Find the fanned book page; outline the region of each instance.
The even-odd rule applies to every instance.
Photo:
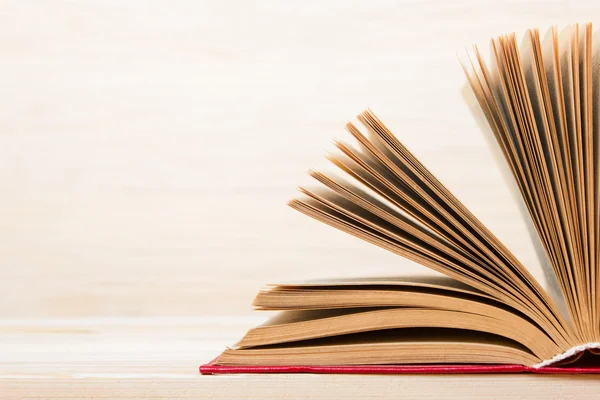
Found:
[[[561,31],[554,27],[542,37],[536,28],[528,31],[519,43],[514,33],[492,39],[487,57],[476,46],[462,62],[465,74],[515,181],[548,261],[548,271],[559,290],[537,281],[531,271],[413,155],[370,109],[360,114],[356,122],[347,124],[348,140],[336,141],[337,151],[327,158],[337,167],[336,172],[309,171],[315,184],[300,190],[300,195],[289,203],[292,209],[443,274],[443,278],[400,276],[396,278],[363,278],[280,283],[261,290],[253,303],[258,310],[280,311],[274,318],[248,332],[236,345],[224,351],[205,372],[236,372],[236,366],[249,373],[253,367],[287,371],[319,372],[322,366],[336,366],[341,373],[346,367],[359,366],[362,371],[378,372],[365,366],[406,366],[407,371],[419,372],[415,365],[436,364],[441,372],[448,372],[450,365],[468,365],[466,373],[475,365],[491,364],[504,365],[498,369],[481,367],[481,372],[559,371],[565,367],[574,373],[584,360],[586,365],[600,364],[594,355],[600,352],[600,166],[600,59],[599,40],[594,43],[591,23],[570,25]]]

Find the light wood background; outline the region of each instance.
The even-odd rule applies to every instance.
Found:
[[[492,165],[496,155],[471,112],[473,102],[455,54],[474,42],[484,46],[492,35],[599,17],[600,10],[594,1],[297,1],[141,1],[137,0],[3,1],[0,9],[0,317],[27,318],[131,316],[135,317],[249,314],[252,297],[260,286],[272,281],[343,275],[399,274],[419,269],[415,265],[315,222],[285,207],[308,168],[323,165],[322,157],[334,137],[343,136],[343,124],[366,107],[372,107],[430,168],[526,262],[534,258],[521,215],[502,170]]]

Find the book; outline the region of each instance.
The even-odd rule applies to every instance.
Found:
[[[600,59],[600,40],[593,40],[591,23],[569,25],[560,32],[553,26],[542,39],[537,29],[528,30],[519,44],[514,33],[492,38],[488,58],[475,46],[462,63],[465,75],[516,183],[546,256],[550,283],[538,281],[523,263],[411,153],[370,109],[357,116],[357,123],[346,124],[350,139],[335,142],[338,152],[327,156],[338,172],[309,171],[315,185],[300,189],[300,195],[288,204],[294,209],[314,219],[439,272],[443,277],[408,276],[288,282],[271,285],[260,291],[253,304],[259,310],[280,311],[264,324],[249,331],[235,346],[227,349],[201,372],[207,373],[228,372],[349,372],[362,373],[441,372],[596,372],[600,350]]]

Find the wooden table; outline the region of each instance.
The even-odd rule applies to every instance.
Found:
[[[47,320],[22,319],[0,320],[0,399],[75,398],[114,398],[121,399],[144,398],[198,399],[281,398],[351,398],[362,399],[370,397],[404,399],[420,397],[431,399],[435,398],[462,399],[468,394],[475,398],[529,398],[562,399],[576,392],[579,399],[597,398],[600,387],[600,379],[595,376],[535,376],[531,375],[397,376],[287,375],[256,375],[200,376],[197,366],[213,357],[228,344],[233,344],[247,328],[259,322],[257,318],[239,317],[204,317],[200,318],[110,318]]]

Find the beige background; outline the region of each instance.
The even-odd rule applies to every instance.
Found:
[[[419,269],[406,261],[303,217],[285,206],[309,167],[323,165],[322,157],[334,137],[343,135],[343,123],[367,106],[372,107],[425,164],[528,263],[536,264],[520,211],[486,140],[470,110],[472,101],[455,54],[474,42],[486,47],[489,37],[509,31],[599,17],[600,9],[591,1],[558,1],[494,2],[458,0],[434,2],[406,1],[110,1],[0,1],[0,317],[195,316],[209,314],[249,314],[251,297],[262,284],[273,281],[336,275],[398,274]]]

